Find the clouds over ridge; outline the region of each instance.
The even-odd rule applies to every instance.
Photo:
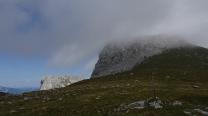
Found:
[[[107,42],[121,38],[127,38],[136,37],[145,34],[172,33],[180,34],[189,38],[189,41],[196,42],[205,46],[208,46],[208,45],[202,43],[208,42],[206,39],[207,35],[205,31],[208,26],[208,8],[206,8],[206,0],[176,0],[172,1],[162,0],[132,0],[128,1],[124,0],[107,0],[103,1],[99,0],[40,0],[20,0],[16,1],[12,0],[0,0],[0,52],[4,52],[12,54],[17,54],[26,57],[43,57],[47,59],[49,64],[59,66],[74,66],[87,59],[94,58],[99,51]],[[84,62],[91,65],[92,60],[89,60],[90,63]]]

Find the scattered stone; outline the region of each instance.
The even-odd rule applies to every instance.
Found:
[[[16,113],[18,111],[12,110],[11,109],[10,113]]]
[[[123,105],[125,104],[120,105],[120,109],[119,107],[116,111],[124,110],[125,111],[133,109],[143,109],[147,107],[148,108],[149,107],[153,107],[155,109],[159,109],[163,108],[162,103],[162,102],[157,96],[155,99],[151,98],[147,100],[143,100],[134,102],[127,105]]]
[[[182,102],[178,101],[174,101],[173,104],[173,106],[182,106]]]
[[[101,111],[99,110],[97,110],[97,113],[101,113]]]
[[[57,100],[61,101],[64,99],[60,98]]]
[[[106,86],[102,86],[101,88],[106,89],[107,87]]]
[[[195,88],[199,88],[199,86],[198,85],[194,85],[191,87]]]
[[[129,82],[128,84],[127,82],[126,86],[130,86]]]
[[[183,110],[184,114],[191,116],[192,116],[192,113],[188,111],[184,111]]]
[[[10,101],[7,103],[11,105],[13,103]]]
[[[48,97],[44,100],[49,101],[50,101],[50,98]]]
[[[19,110],[24,110],[25,108],[24,107],[20,107]]]
[[[94,99],[99,100],[100,98],[100,96],[98,96]]]
[[[22,98],[25,100],[23,101],[26,101],[31,100],[29,99],[31,98],[27,97]]]
[[[131,76],[135,74],[134,73],[130,73]]]
[[[161,101],[160,100],[158,101],[154,101],[149,103],[150,106],[155,108],[156,109],[160,109],[164,107],[162,106],[161,105]]]
[[[134,102],[126,106],[128,109],[144,109],[145,107],[145,101],[143,100],[141,101]]]
[[[165,77],[168,79],[171,77],[168,75]]]
[[[135,82],[139,82],[139,80],[135,80]]]
[[[162,103],[162,101],[158,98],[160,97],[155,97],[157,98],[151,98],[148,100],[147,101],[147,102],[150,107],[154,107],[155,109],[159,109],[163,108]]]
[[[203,115],[204,116],[208,116],[208,112],[204,111],[200,109],[195,109],[193,110]]]

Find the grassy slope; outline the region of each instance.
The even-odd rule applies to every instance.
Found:
[[[161,54],[151,57],[146,60],[141,64],[136,66],[133,71],[137,74],[136,75],[144,76],[145,78],[149,77],[154,76],[163,80],[164,78],[168,78],[172,80],[176,80],[193,81],[208,81],[208,76],[207,78],[208,70],[208,50],[204,48],[198,47],[191,47],[189,48],[184,48],[172,49],[168,50]]]
[[[195,108],[199,105],[208,107],[208,82],[206,77],[208,74],[208,57],[208,53],[206,49],[200,48],[193,48],[187,49],[181,48],[183,49],[174,49],[152,57],[145,60],[142,64],[135,67],[132,71],[114,75],[107,76],[106,78],[94,78],[96,79],[85,80],[61,89],[29,93],[22,96],[8,96],[0,97],[0,116],[39,116],[114,116],[112,115],[119,116],[125,115],[130,116],[159,116],[163,115],[168,116],[184,116],[183,110]],[[162,101],[166,103],[164,109],[156,110],[149,108],[142,110],[116,111],[123,104],[128,104],[140,100],[144,100],[153,96],[153,88],[156,88],[156,94]],[[179,106],[175,107],[168,104],[173,102],[175,100],[179,100],[183,102],[183,106]],[[199,88],[193,88],[193,85],[199,85]],[[154,82],[152,82],[152,77],[154,77]],[[5,102],[2,105],[1,101]]]

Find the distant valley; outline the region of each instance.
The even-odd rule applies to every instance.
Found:
[[[0,86],[0,92],[4,93],[15,94],[21,94],[27,92],[36,91],[40,88],[11,88]]]

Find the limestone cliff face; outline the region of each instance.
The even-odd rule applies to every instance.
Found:
[[[83,80],[82,78],[69,76],[65,75],[66,76],[47,76],[43,78],[45,79],[41,80],[41,85],[40,90],[47,90],[52,89],[65,87],[76,82]]]
[[[156,36],[154,37],[146,37],[139,39],[138,39],[131,41],[114,42],[109,44],[104,47],[99,56],[99,59],[95,66],[94,70],[91,76],[92,78],[104,76],[111,74],[113,74],[130,70],[137,64],[141,63],[144,59],[154,55],[158,54],[167,49],[177,47],[191,45],[180,39],[175,37],[165,36]]]

